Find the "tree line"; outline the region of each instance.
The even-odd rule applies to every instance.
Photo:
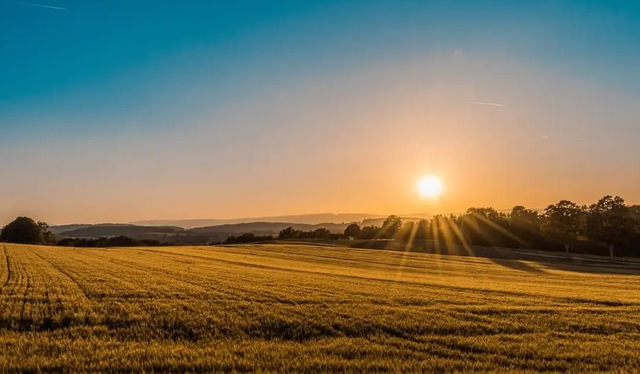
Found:
[[[620,196],[605,196],[592,205],[580,205],[565,199],[550,205],[542,212],[516,205],[510,212],[499,212],[493,208],[474,207],[459,215],[438,215],[429,220],[405,221],[399,216],[391,215],[379,226],[372,225],[361,227],[356,223],[348,225],[343,233],[333,233],[325,228],[308,231],[297,230],[290,227],[281,231],[277,238],[282,240],[295,239],[312,239],[335,240],[344,238],[367,240],[394,240],[410,244],[426,241],[434,241],[464,245],[491,246],[511,248],[529,248],[545,250],[563,250],[568,254],[572,252],[614,256],[640,256],[640,205],[628,205]],[[19,217],[1,230],[0,241],[23,244],[39,244],[81,247],[149,246],[170,245],[156,240],[138,240],[123,236],[94,239],[65,238],[57,240],[47,224],[27,217]],[[272,235],[262,236],[249,233],[230,237],[223,244],[234,244],[276,240]]]
[[[109,247],[159,246],[172,244],[168,243],[164,243],[157,240],[153,240],[145,239],[141,240],[135,239],[125,236],[105,237],[92,239],[86,238],[68,238],[56,239],[55,235],[49,230],[48,224],[41,222],[37,222],[28,217],[19,217],[4,227],[0,233],[0,242],[4,242],[20,244],[45,245],[54,245],[68,247],[96,247],[100,248]]]
[[[61,239],[56,242],[56,246],[71,247],[105,248],[108,247],[139,247],[168,246],[172,246],[172,244],[152,239],[136,239],[123,235],[119,235],[121,236],[94,238],[65,238]]]
[[[615,256],[640,256],[640,205],[629,206],[620,196],[605,196],[592,205],[582,205],[566,200],[550,205],[542,212],[516,205],[510,212],[499,212],[493,208],[469,208],[465,214],[444,216],[440,215],[428,220],[402,222],[401,217],[393,215],[388,217],[380,227],[372,226],[361,227],[355,223],[348,226],[344,232],[344,236],[357,239],[393,239],[407,243],[427,240],[445,242],[463,245],[493,246],[511,248],[527,248],[547,250],[563,250],[568,254],[572,251],[582,253]]]
[[[328,229],[324,228],[319,228],[315,230],[307,231],[298,230],[291,227],[281,230],[278,236],[278,239],[286,240],[287,239],[341,239],[343,235],[331,233]]]
[[[231,236],[225,240],[222,244],[236,244],[260,242],[271,241],[278,239],[280,240],[297,239],[331,239],[335,240],[344,238],[345,236],[341,234],[333,233],[325,228],[319,228],[315,230],[307,231],[299,230],[289,227],[280,231],[278,236],[276,238],[272,235],[256,235],[252,233],[248,233],[237,236]]]

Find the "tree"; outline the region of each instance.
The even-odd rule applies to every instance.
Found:
[[[362,228],[360,237],[363,239],[375,239],[377,236],[380,229],[378,227],[374,226],[366,226]]]
[[[46,222],[38,221],[37,224],[38,226],[41,230],[43,234],[43,244],[56,244],[56,239],[54,233],[49,230],[49,226]]]
[[[511,226],[521,228],[521,229],[533,232],[539,232],[541,224],[540,216],[536,210],[528,209],[523,206],[515,206],[512,210],[509,216],[510,224]]]
[[[129,237],[120,235],[122,236],[119,236],[108,238],[107,245],[105,246],[110,247],[128,247],[141,246],[142,242],[139,241]]]
[[[467,210],[467,214],[485,218],[486,219],[496,222],[504,219],[504,215],[498,212],[494,208],[488,207],[472,207]]]
[[[331,233],[328,229],[324,228],[319,228],[313,231],[313,237],[315,238],[324,239],[328,239],[331,237]]]
[[[538,245],[542,242],[540,233],[542,221],[540,216],[536,210],[528,209],[523,206],[515,206],[509,215],[509,231],[517,237],[525,241],[529,247]]]
[[[298,238],[300,235],[300,231],[292,228],[291,226],[280,231],[279,235],[279,239],[283,239]]]
[[[459,225],[460,231],[464,237],[464,240],[469,244],[474,245],[497,246],[503,247],[508,246],[520,245],[521,240],[509,232],[509,222],[506,214],[498,212],[494,208],[486,207],[473,207],[468,209],[465,215],[455,220]]]
[[[415,229],[415,236],[414,240],[425,240],[429,238],[430,238],[430,226],[429,222],[425,219],[421,219],[421,220],[414,224],[417,225]]]
[[[629,213],[633,222],[633,229],[632,238],[630,243],[631,255],[637,256],[640,252],[640,205],[633,205],[629,207]]]
[[[575,241],[583,229],[584,209],[572,202],[567,200],[562,200],[554,205],[549,205],[545,210],[544,216],[545,220],[542,226],[543,233],[548,236],[563,243],[564,244],[567,257],[569,257],[569,252],[570,244]]]
[[[393,238],[396,232],[402,227],[403,223],[400,216],[394,215],[390,215],[384,222],[381,231],[381,236],[384,238],[389,239]]]
[[[344,233],[345,237],[356,238],[360,237],[362,231],[360,227],[357,223],[352,223],[345,229]]]
[[[43,222],[36,222],[32,219],[28,217],[19,217],[4,227],[0,236],[0,241],[4,242],[22,244],[49,244],[55,241],[53,235],[48,229],[48,225]]]
[[[608,195],[600,199],[597,203],[590,206],[587,221],[587,234],[592,241],[606,244],[609,248],[609,253],[610,257],[614,258],[614,247],[623,244],[632,238],[634,227],[634,221],[631,210],[625,203],[624,199],[618,196],[614,197]]]
[[[629,207],[629,213],[634,220],[636,224],[640,224],[640,205],[633,205]]]
[[[395,238],[402,241],[404,243],[412,244],[415,239],[416,232],[417,228],[417,223],[412,221],[408,221],[403,224],[398,230],[395,235]]]

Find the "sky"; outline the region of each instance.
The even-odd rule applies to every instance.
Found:
[[[351,1],[161,1],[1,0],[0,5],[0,222],[22,214],[51,223],[126,222],[149,219],[225,218],[330,212],[392,214],[461,212],[472,206],[491,206],[503,210],[520,204],[537,209],[566,198],[585,205],[607,194],[620,195],[630,203],[640,203],[640,5],[637,1],[510,0],[444,1],[355,0]],[[415,186],[423,175],[438,175],[446,188],[439,199],[423,199]]]

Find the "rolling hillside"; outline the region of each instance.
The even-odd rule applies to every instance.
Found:
[[[96,249],[0,245],[0,366],[0,372],[56,373],[61,372],[298,372],[305,373],[338,372],[632,372],[640,370],[640,284],[637,272],[556,262],[540,262],[375,250],[362,250],[339,247],[276,244],[259,246]]]
[[[174,220],[151,220],[132,222],[132,224],[144,226],[179,226],[188,229],[201,227],[225,225],[244,223],[261,222],[293,222],[302,224],[315,225],[330,222],[336,223],[361,221],[368,218],[375,217],[382,217],[383,215],[376,214],[360,213],[335,214],[331,213],[321,213],[319,214],[306,214],[279,216],[261,217],[226,219],[196,219]]]
[[[58,227],[53,226],[52,231],[58,235],[67,237],[86,238],[112,237],[115,236],[128,236],[134,238],[150,238],[162,236],[179,234],[186,232],[182,227],[159,226],[139,226],[127,224],[100,224],[83,226],[69,230],[62,230]]]
[[[187,230],[180,227],[162,226],[140,226],[124,224],[105,224],[82,226],[68,230],[62,230],[57,227],[52,228],[58,237],[87,238],[98,238],[103,237],[126,236],[136,239],[158,239],[162,241],[181,244],[188,243],[206,243],[223,241],[230,236],[251,233],[258,235],[272,235],[277,237],[280,231],[288,227],[306,231],[314,230],[318,228],[326,228],[333,232],[339,233],[343,232],[347,225],[330,223],[315,225],[300,224],[294,223],[253,222],[249,223],[222,225],[198,228]]]

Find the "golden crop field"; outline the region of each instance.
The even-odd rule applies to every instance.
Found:
[[[640,277],[630,271],[517,261],[305,245],[283,244],[217,247],[86,249],[0,245],[0,373],[23,372],[307,372],[537,372],[640,372]]]

